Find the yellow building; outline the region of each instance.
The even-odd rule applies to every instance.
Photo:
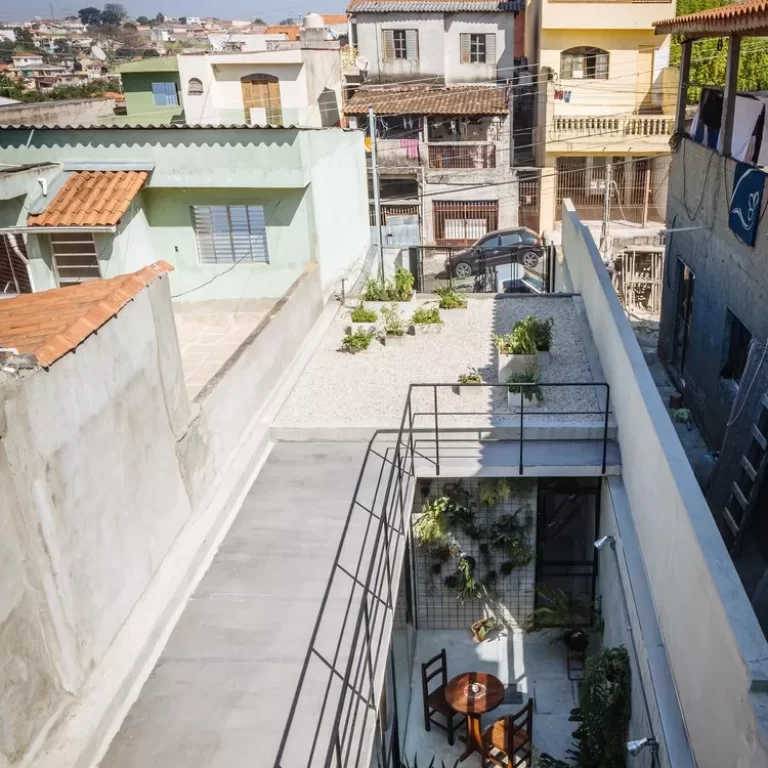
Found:
[[[529,0],[526,9],[525,53],[538,88],[536,131],[534,143],[536,165],[542,168],[539,207],[539,230],[546,231],[556,226],[563,198],[570,196],[583,220],[601,220],[607,175],[611,180],[611,219],[639,226],[664,222],[669,161],[669,139],[673,131],[678,71],[669,67],[671,37],[655,36],[651,22],[675,16],[675,0],[581,2],[577,0]]]

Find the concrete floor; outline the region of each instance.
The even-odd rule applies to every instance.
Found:
[[[421,664],[446,648],[449,679],[465,671],[483,671],[493,674],[509,687],[507,701],[480,719],[483,729],[500,718],[518,711],[530,696],[534,698],[533,742],[536,756],[545,752],[557,758],[565,759],[567,750],[571,747],[574,724],[568,721],[570,710],[577,704],[577,684],[568,680],[564,646],[551,644],[547,635],[539,633],[523,634],[503,632],[479,644],[474,642],[468,630],[420,630],[417,634],[410,703],[405,740],[405,758],[413,765],[428,765],[434,756],[436,765],[453,766],[463,751],[465,745],[458,742],[452,747],[448,744],[445,732],[434,728],[429,733],[424,729],[421,678]],[[461,764],[467,768],[481,768],[480,756],[474,754]]]
[[[189,397],[193,399],[267,315],[279,299],[215,300],[174,304],[174,313],[181,352],[185,383]]]

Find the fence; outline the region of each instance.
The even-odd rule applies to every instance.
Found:
[[[530,246],[509,248],[499,247],[490,252],[478,250],[433,246],[409,247],[409,267],[415,278],[415,288],[417,292],[424,293],[434,292],[436,288],[450,288],[461,292],[476,293],[549,293],[554,290],[555,250],[553,246]]]
[[[433,218],[434,238],[437,245],[446,246],[469,246],[485,234],[499,229],[499,201],[450,201],[434,200],[433,205]]]
[[[428,148],[430,169],[487,169],[496,167],[496,145],[489,142],[462,142],[460,143],[429,143]]]

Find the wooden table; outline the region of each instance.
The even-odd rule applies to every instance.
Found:
[[[446,699],[449,704],[456,712],[467,715],[467,748],[460,758],[462,762],[474,752],[483,753],[482,733],[480,716],[492,710],[501,704],[505,697],[505,689],[501,681],[491,674],[482,672],[468,672],[455,677],[448,682],[445,692]]]

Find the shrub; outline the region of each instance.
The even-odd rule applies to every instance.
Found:
[[[501,354],[508,355],[532,355],[536,353],[536,346],[533,335],[528,327],[517,324],[509,334],[494,336],[494,343]]]
[[[530,316],[517,324],[527,324],[531,335],[538,351],[549,351],[552,343],[553,329],[554,322],[552,318],[543,319],[543,320]]]
[[[415,311],[412,317],[412,323],[420,325],[425,325],[438,324],[442,323],[439,313],[439,309],[436,307],[430,307],[422,306]]]
[[[450,288],[445,287],[435,289],[435,293],[439,298],[439,308],[442,309],[465,308],[467,304],[466,298],[452,289]]]
[[[476,368],[469,368],[467,372],[458,376],[458,383],[463,385],[478,384],[483,384],[482,376]]]
[[[381,314],[384,320],[384,327],[386,335],[399,336],[405,335],[405,326],[400,315],[398,309],[393,305],[382,307]]]
[[[394,284],[390,289],[390,298],[395,301],[408,301],[412,298],[413,294],[414,277],[409,270],[402,267],[398,267],[395,272],[394,280]]]
[[[366,331],[361,329],[353,333],[347,332],[342,342],[342,348],[348,352],[356,352],[362,350],[367,349],[375,336],[375,332],[371,330]]]
[[[372,278],[367,281],[363,298],[367,301],[387,301],[389,297],[388,287],[385,283],[373,278]]]
[[[351,311],[351,321],[355,323],[372,323],[377,321],[377,314],[375,310],[370,309],[364,306],[365,305],[361,302]]]
[[[534,370],[530,369],[522,373],[513,373],[507,380],[509,393],[520,394],[522,391],[523,397],[530,402],[535,398],[539,404],[543,401],[543,393],[541,388],[538,384],[538,373]]]

